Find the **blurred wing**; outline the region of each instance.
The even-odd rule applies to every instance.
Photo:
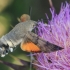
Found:
[[[22,41],[21,48],[22,50],[30,52],[39,52],[40,51],[49,53],[47,52],[50,52],[57,51],[62,49],[64,49],[60,47],[51,43],[47,41],[46,41],[34,33],[33,32],[29,32],[26,34],[26,38],[24,42],[24,44]]]

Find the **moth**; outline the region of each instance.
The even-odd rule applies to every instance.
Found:
[[[31,52],[46,52],[47,53],[52,52],[63,49],[64,48],[60,48],[62,47],[56,45],[44,40],[44,39],[40,37],[36,34],[31,31],[33,30],[35,26],[37,26],[38,23],[36,21],[30,20],[30,19],[29,15],[25,14],[24,14],[22,18],[21,16],[21,20],[19,19],[20,22],[8,33],[0,38],[0,53],[1,57],[4,57],[10,50],[12,52],[14,47],[15,47],[20,44],[21,45],[21,49],[24,51]]]

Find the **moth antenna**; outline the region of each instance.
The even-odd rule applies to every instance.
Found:
[[[29,8],[29,14],[31,19],[32,10],[32,7]]]

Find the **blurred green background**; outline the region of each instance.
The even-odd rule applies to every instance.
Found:
[[[37,20],[35,21],[43,19],[45,21],[46,21],[46,17],[45,14],[46,12],[51,20],[50,6],[51,7],[49,3],[49,0],[0,0],[0,37],[9,32],[12,28],[12,25],[14,27],[17,23],[18,25],[18,19],[17,21],[18,16],[20,18],[21,15],[24,14],[29,14],[32,20]],[[0,57],[0,61],[1,60],[0,63],[0,70],[13,70],[11,67],[7,66],[3,63],[1,61],[5,61],[10,62],[14,64],[21,65],[22,67],[23,64],[18,60],[21,59],[27,61],[29,61],[29,57],[26,56],[30,53],[24,52],[22,51],[19,46],[18,46],[14,52],[12,53],[8,53],[10,54],[3,58]],[[54,7],[57,13],[59,13],[60,9],[61,3],[67,1],[69,2],[69,0],[52,0],[53,4]],[[32,8],[31,15],[30,14],[30,8]],[[29,70],[29,68],[27,69]]]

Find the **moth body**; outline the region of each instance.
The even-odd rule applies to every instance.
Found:
[[[8,55],[9,50],[10,51],[12,52],[14,47],[15,47],[20,44],[22,45],[20,46],[23,51],[32,52],[43,52],[47,53],[57,51],[63,49],[62,47],[61,49],[61,47],[51,43],[47,41],[46,41],[40,37],[36,34],[32,32],[32,31],[35,27],[37,24],[37,22],[29,19],[27,17],[26,21],[25,19],[21,21],[25,21],[23,22],[21,22],[16,25],[10,32],[0,38],[0,54],[3,58],[7,53]]]

